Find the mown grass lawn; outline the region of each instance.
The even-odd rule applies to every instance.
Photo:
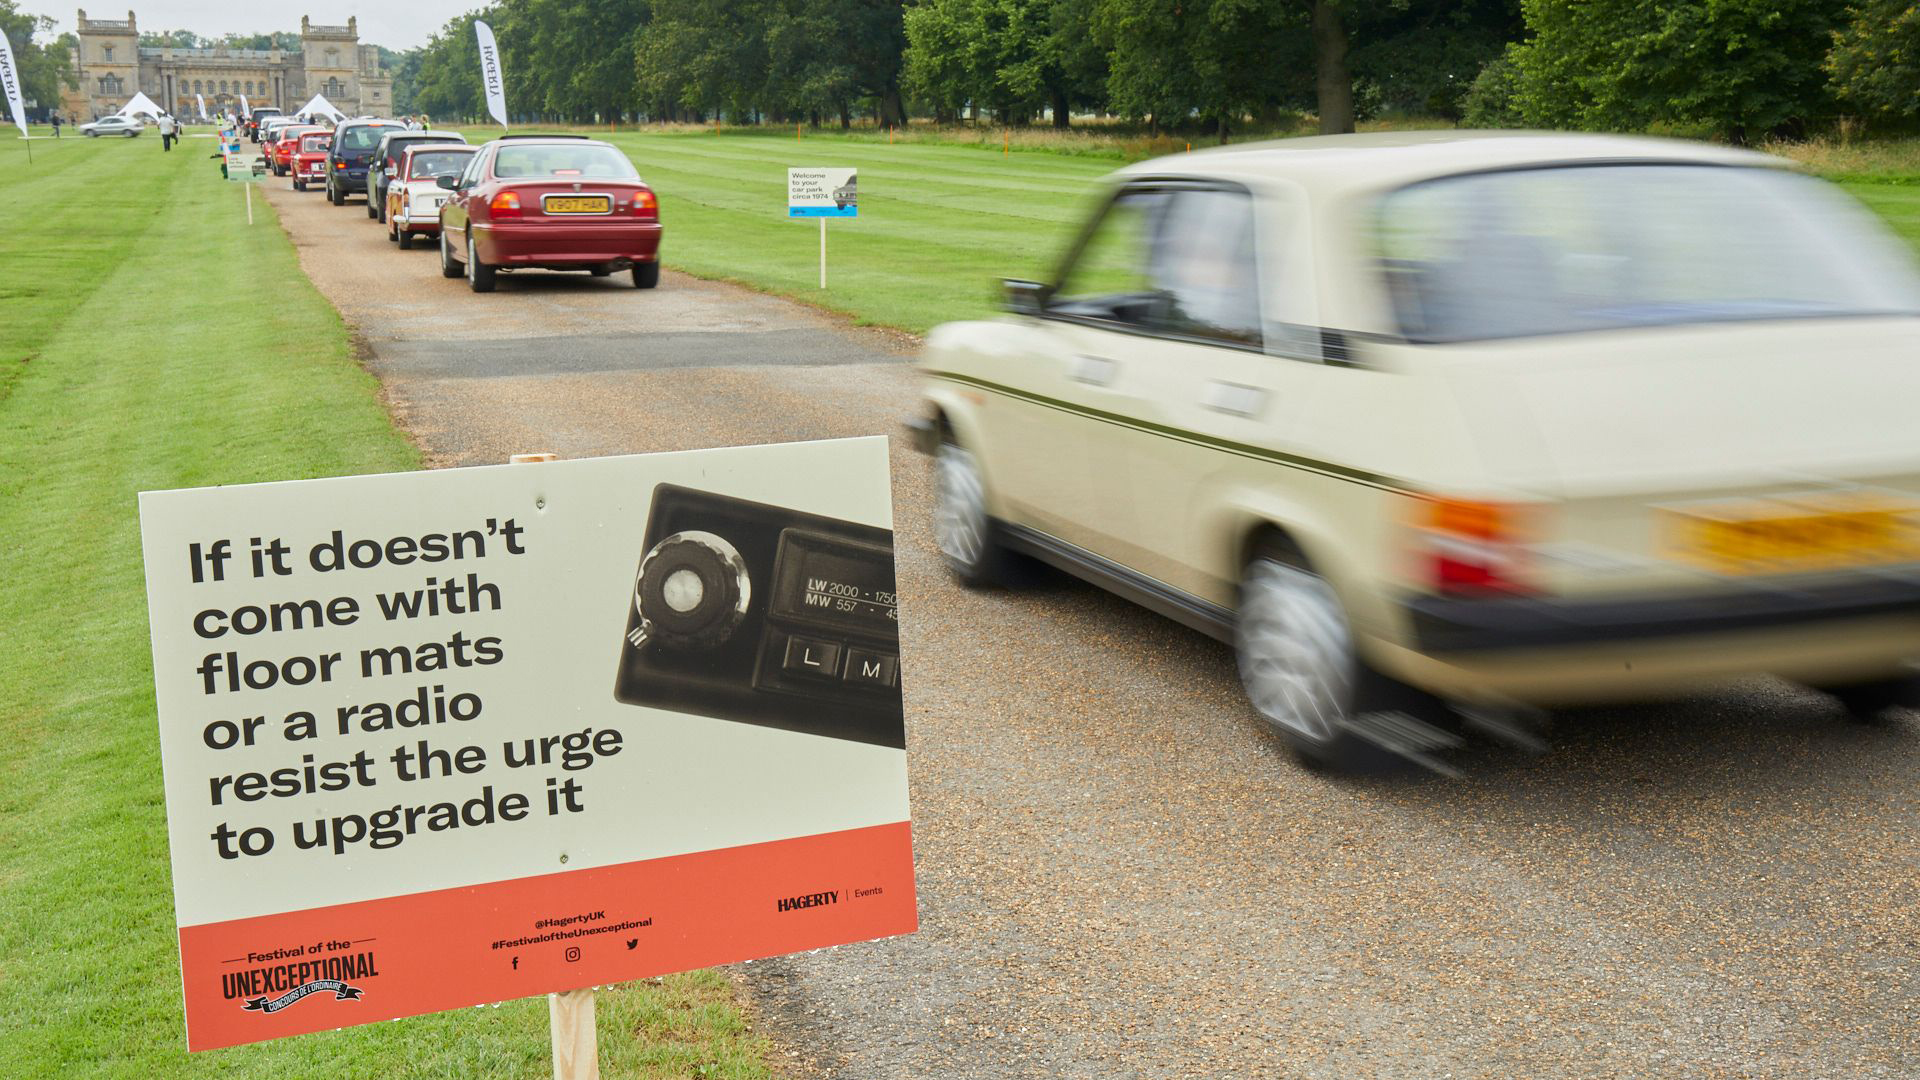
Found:
[[[18,140],[0,139],[0,185],[13,209],[0,232],[0,689],[0,1076],[147,1079],[201,1077],[550,1077],[546,1002],[537,999],[188,1056],[184,1039],[136,505],[139,490],[413,469],[420,459],[377,402],[375,381],[355,364],[341,320],[299,272],[292,247],[258,198],[255,226],[246,226],[240,187],[220,181],[208,139],[191,139],[171,154],[142,139],[36,141],[31,167]],[[710,972],[605,990],[598,1001],[602,1056],[609,1077],[765,1077],[762,1041],[747,1030],[723,976]]]
[[[997,302],[999,278],[1049,276],[1091,209],[1095,181],[1123,164],[1119,158],[1029,149],[922,141],[888,145],[883,135],[772,131],[760,135],[684,131],[596,133],[622,147],[661,196],[666,265],[704,277],[731,280],[853,315],[858,320],[922,333],[936,323],[989,313]],[[818,223],[786,217],[785,169],[821,165],[859,168],[860,217],[828,224],[828,288],[818,289]],[[1885,217],[1920,249],[1920,187],[1848,180],[1843,186]],[[493,134],[477,128],[468,137],[480,142]]]

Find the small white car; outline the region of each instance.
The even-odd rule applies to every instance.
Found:
[[[1008,282],[1008,316],[936,327],[918,364],[927,379],[920,445],[937,459],[937,544],[957,577],[974,585],[1004,579],[1010,552],[1040,558],[1235,645],[1243,683],[1255,708],[1309,759],[1360,765],[1444,700],[1483,712],[1674,695],[1707,682],[1766,672],[1828,690],[1860,717],[1916,701],[1909,664],[1920,655],[1920,285],[1911,253],[1851,198],[1767,155],[1676,141],[1602,136],[1451,132],[1309,138],[1182,155],[1123,169],[1051,282]]]
[[[457,176],[466,169],[478,147],[455,142],[419,142],[406,147],[385,192],[389,237],[403,249],[409,249],[417,237],[438,237],[441,230],[440,212],[450,193],[437,183],[440,176]]]
[[[114,115],[80,125],[79,129],[86,137],[98,137],[116,135],[135,137],[141,134],[146,125],[136,117]]]

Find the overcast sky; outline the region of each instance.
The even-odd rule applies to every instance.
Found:
[[[385,46],[398,52],[422,44],[450,18],[482,6],[485,0],[405,0],[401,2],[369,3],[362,0],[164,0],[158,2],[134,0],[22,0],[20,9],[56,18],[59,32],[73,31],[76,8],[85,8],[94,19],[120,19],[130,3],[142,32],[186,29],[205,37],[218,37],[230,32],[249,34],[284,30],[297,32],[303,15],[320,24],[344,26],[349,16],[357,16],[361,43]]]

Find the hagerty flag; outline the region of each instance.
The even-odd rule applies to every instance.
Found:
[[[474,24],[489,112],[504,128],[509,128],[504,91],[504,78],[495,36],[489,25],[483,21],[476,20]]]
[[[19,73],[10,44],[4,33],[0,33],[0,85],[4,87],[13,122],[18,126],[24,138],[29,136],[24,112]]]

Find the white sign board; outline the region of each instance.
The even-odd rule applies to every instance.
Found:
[[[849,168],[788,168],[788,201],[790,217],[857,217],[857,170]]]
[[[190,1048],[201,1050],[913,931],[915,921],[885,438],[143,493],[140,500],[159,727]]]

